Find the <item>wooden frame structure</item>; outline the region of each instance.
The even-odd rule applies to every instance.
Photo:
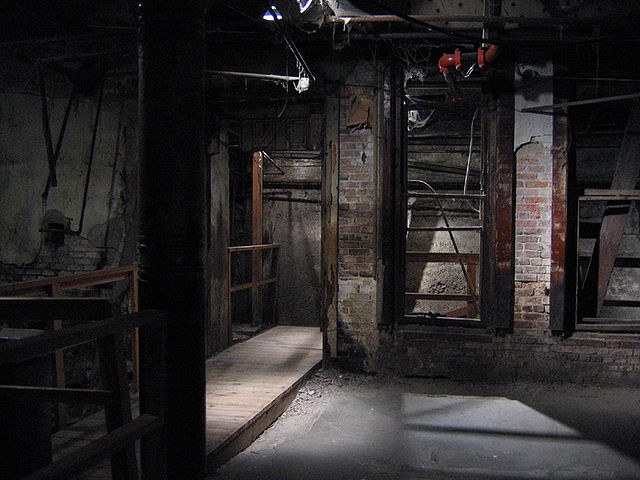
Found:
[[[31,480],[64,479],[110,456],[113,479],[132,480],[139,478],[134,441],[142,438],[142,470],[145,478],[166,479],[166,453],[163,427],[166,407],[166,314],[151,310],[125,315],[117,319],[108,319],[86,325],[71,327],[58,331],[48,332],[0,346],[0,364],[23,362],[59,351],[67,347],[97,340],[104,390],[75,389],[10,385],[0,385],[0,396],[11,399],[28,399],[40,401],[104,404],[108,434],[76,452],[30,474],[24,479]],[[129,392],[126,376],[123,339],[126,328],[141,328],[144,340],[141,385],[141,416],[132,420]]]
[[[229,335],[232,335],[231,325],[232,315],[232,294],[235,292],[248,289],[255,289],[270,284],[276,283],[278,279],[278,264],[276,255],[272,253],[271,271],[272,277],[263,280],[262,263],[262,251],[267,250],[276,251],[282,246],[279,244],[260,244],[258,245],[252,245],[228,247],[228,313]],[[238,285],[232,285],[232,254],[239,252],[251,252],[253,257],[252,268],[252,281]],[[260,291],[253,290],[253,297],[260,296],[260,308],[262,305],[262,296]],[[259,262],[254,261],[256,257],[259,257]],[[275,303],[275,294],[273,299]],[[259,311],[262,313],[262,307]],[[230,344],[232,339],[229,338]],[[258,271],[255,270],[259,267]]]
[[[67,291],[94,286],[110,284],[123,281],[129,282],[129,309],[132,314],[138,311],[138,274],[139,268],[136,264],[114,268],[80,273],[63,276],[45,278],[9,284],[0,285],[0,296],[25,297],[34,297],[45,296],[53,298],[59,298]],[[134,329],[132,336],[132,346],[133,380],[134,390],[137,391],[139,384],[139,337],[138,330]],[[65,388],[64,355],[64,348],[55,352],[56,378],[57,388]],[[66,413],[64,408],[61,404],[58,409],[58,420],[60,424],[66,424]],[[53,322],[53,330],[57,331],[63,329],[63,322],[56,318]]]

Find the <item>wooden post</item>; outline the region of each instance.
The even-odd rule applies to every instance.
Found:
[[[339,152],[339,132],[340,110],[339,99],[335,97],[329,97],[326,104],[325,145],[325,159],[322,163],[322,214],[321,244],[322,286],[323,291],[321,308],[322,314],[323,344],[324,360],[337,357],[337,334],[338,270],[338,210]]]
[[[138,393],[139,387],[139,330],[136,326],[132,332],[131,344],[132,354],[133,384],[133,391]],[[136,268],[129,273],[129,292],[130,312],[133,313],[138,311],[138,269]]]
[[[105,388],[113,393],[114,397],[112,401],[105,406],[105,414],[107,431],[111,432],[131,421],[131,407],[126,373],[123,343],[123,330],[115,334],[97,339],[100,368]],[[111,457],[111,467],[113,479],[124,480],[134,480],[138,478],[135,445],[131,443],[123,445],[122,449]]]
[[[576,320],[577,272],[577,234],[575,198],[576,192],[572,191],[575,179],[575,150],[571,145],[571,127],[567,109],[561,112],[557,112],[553,117],[552,176],[552,216],[551,249],[550,308],[550,328],[553,332],[569,334],[575,328]],[[559,103],[570,100],[572,96],[570,82],[554,79],[554,102]],[[561,60],[556,58],[556,64],[560,64]]]
[[[253,155],[253,179],[252,202],[252,241],[253,245],[258,245],[263,244],[263,152],[255,152]],[[262,324],[263,320],[263,314],[262,295],[263,287],[254,287],[252,290],[252,324],[257,326]],[[252,282],[262,281],[263,273],[262,250],[252,252]]]
[[[206,247],[206,151],[204,137],[205,100],[204,91],[205,41],[205,3],[200,0],[142,0],[140,4],[139,97],[138,107],[140,175],[140,309],[159,309],[169,313],[167,354],[171,361],[167,363],[167,397],[166,424],[168,478],[172,480],[203,480],[206,472],[206,380],[205,359],[206,317],[207,313],[205,265]]]

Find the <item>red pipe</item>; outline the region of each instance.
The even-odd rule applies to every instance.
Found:
[[[446,72],[452,66],[459,70],[461,67],[462,57],[468,58],[469,55],[473,56],[473,54],[461,54],[457,48],[454,54],[448,54],[446,53],[442,55],[438,62],[439,67],[441,72]],[[481,69],[487,63],[489,63],[494,60],[498,52],[498,46],[494,45],[490,45],[486,51],[481,48],[478,49],[477,56],[477,64]]]

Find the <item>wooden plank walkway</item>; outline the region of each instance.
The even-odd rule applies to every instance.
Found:
[[[304,327],[277,326],[242,343],[236,344],[207,361],[206,369],[207,381],[206,406],[208,466],[211,471],[252,443],[288,406],[295,397],[299,387],[320,363],[322,359],[322,335],[319,328]],[[67,454],[105,433],[104,412],[100,412],[54,434],[52,439],[54,459]],[[77,477],[84,480],[106,480],[111,478],[108,461],[103,463]],[[136,397],[132,401],[134,416],[138,416],[138,401]]]
[[[281,414],[295,397],[298,387],[322,360],[322,335],[320,329],[313,327],[300,327],[278,326],[244,342],[233,346],[207,362],[207,443],[208,461],[210,468],[215,468],[245,448]]]

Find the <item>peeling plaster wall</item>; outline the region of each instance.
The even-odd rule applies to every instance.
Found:
[[[64,245],[54,246],[45,243],[43,234],[39,232],[45,212],[54,209],[71,218],[71,230],[77,230],[80,221],[83,193],[91,142],[92,129],[96,108],[96,98],[81,98],[72,109],[58,160],[58,187],[51,187],[45,208],[41,198],[48,174],[46,149],[41,126],[40,97],[29,94],[1,93],[0,100],[0,281],[14,281],[94,269],[119,263],[125,240],[135,242],[136,238],[126,234],[132,227],[135,208],[136,169],[131,166],[135,164],[136,127],[136,108],[135,97],[106,89],[98,128],[83,229],[80,236],[65,236]],[[52,136],[55,145],[68,97],[62,96],[49,102]]]

